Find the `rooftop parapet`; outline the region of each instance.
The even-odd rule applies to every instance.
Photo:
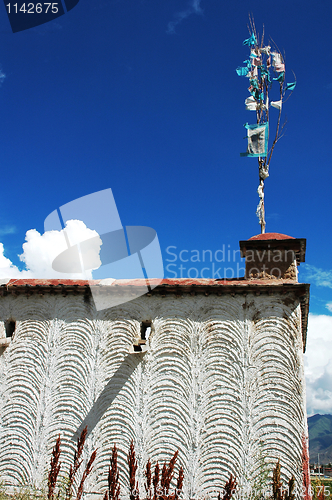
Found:
[[[297,267],[300,263],[305,261],[306,239],[302,238],[298,239],[283,234],[275,233],[265,233],[251,237],[249,240],[240,241],[241,257],[245,257],[245,279],[259,279],[263,280],[278,279],[285,279],[298,282],[298,272]]]

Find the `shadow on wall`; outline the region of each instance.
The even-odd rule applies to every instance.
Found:
[[[109,407],[110,407],[119,392],[129,379],[136,368],[142,360],[145,353],[134,353],[136,355],[128,354],[100,394],[87,415],[73,435],[72,440],[76,442],[85,427],[87,426],[87,436],[91,433]]]

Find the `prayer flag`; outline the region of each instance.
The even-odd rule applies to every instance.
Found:
[[[257,107],[257,103],[254,97],[253,96],[249,96],[251,97],[246,98],[245,102],[246,108],[246,110],[252,110],[256,111]]]
[[[285,73],[283,72],[281,72],[279,76],[277,78],[273,78],[273,80],[280,82],[283,82]]]
[[[255,36],[253,32],[251,36],[251,37],[243,41],[243,45],[256,45],[257,41]]]
[[[236,70],[237,74],[240,76],[247,76],[249,72],[249,68],[247,67],[238,67]]]
[[[292,82],[294,83],[290,83],[286,84],[286,90],[294,91],[293,90],[295,89],[296,83],[297,82]]]
[[[252,125],[247,124],[244,125],[247,130],[248,147],[246,153],[241,153],[240,156],[255,157],[267,157],[268,137],[268,122]]]
[[[275,108],[280,110],[282,107],[282,100],[278,100],[280,101],[271,101],[271,106]]]

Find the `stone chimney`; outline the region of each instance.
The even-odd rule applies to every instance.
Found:
[[[267,233],[254,236],[248,240],[240,241],[240,245],[241,257],[245,257],[245,279],[258,279],[262,280],[275,279],[286,279],[298,282],[298,271],[297,267],[300,263],[305,261],[306,239],[297,239],[283,234],[275,233]]]

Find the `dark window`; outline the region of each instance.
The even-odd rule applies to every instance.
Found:
[[[147,340],[151,332],[152,321],[143,321],[141,324],[141,339],[143,340]]]
[[[151,321],[143,321],[141,322],[140,335],[140,339],[139,339],[137,344],[135,343],[133,347],[134,347],[134,352],[142,352],[142,345],[145,345],[147,340],[148,340],[150,333],[151,333],[152,323]]]
[[[5,323],[6,337],[12,337],[15,331],[16,326],[16,322],[13,320],[7,320]]]

